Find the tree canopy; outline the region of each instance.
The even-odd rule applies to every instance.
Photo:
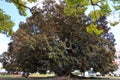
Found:
[[[44,73],[48,70],[50,70],[54,72],[59,76],[63,76],[64,75],[68,76],[73,71],[77,69],[83,72],[90,69],[91,67],[95,69],[94,70],[96,73],[98,71],[104,74],[111,72],[117,69],[117,65],[113,64],[115,53],[115,47],[114,49],[115,41],[114,36],[113,34],[109,32],[109,28],[107,25],[108,23],[105,15],[101,15],[97,20],[93,21],[93,19],[90,15],[86,16],[85,13],[81,14],[80,13],[76,13],[77,16],[72,16],[66,15],[65,10],[68,6],[63,1],[58,4],[53,1],[45,0],[43,4],[43,8],[39,8],[35,7],[34,8],[32,15],[26,19],[26,23],[21,22],[19,26],[19,29],[12,35],[12,39],[13,41],[9,43],[9,47],[8,52],[3,53],[2,57],[1,58],[1,62],[3,63],[3,67],[9,70],[10,71],[11,69],[17,71],[32,72],[30,73],[37,72]],[[89,29],[88,26],[90,27],[94,26],[97,32],[101,31],[100,34],[96,33],[94,29],[92,30]],[[10,70],[10,65],[12,66]]]
[[[91,8],[91,10],[89,14],[92,19],[93,22],[97,21],[101,16],[109,16],[112,11],[118,11],[119,13],[120,7],[120,1],[118,0],[72,0],[74,1],[70,0],[65,0],[65,1],[67,4],[67,9],[66,7],[64,11],[66,15],[71,16],[77,16],[77,13],[82,14],[83,14],[87,11],[90,6]],[[101,34],[103,32],[102,30],[98,30],[95,24],[93,24],[87,27],[87,31],[90,33],[95,33],[97,35]],[[119,24],[119,21],[112,21],[114,22],[109,22],[111,26],[115,26],[115,25]],[[110,3],[112,2],[115,4]],[[114,13],[113,15],[115,15]]]
[[[105,16],[109,16],[109,14],[110,14],[112,10],[117,11],[119,11],[120,9],[120,5],[119,7],[120,1],[118,0],[72,0],[74,1],[70,0],[59,0],[61,1],[65,1],[65,2],[67,6],[64,10],[64,13],[69,16],[73,16],[79,13],[80,14],[84,14],[85,11],[86,13],[87,8],[88,10],[90,6],[93,6],[93,8],[89,15],[91,16],[89,17],[91,17],[93,21],[97,20],[99,17],[105,15]],[[27,6],[26,5],[29,1],[30,3],[34,2],[37,2],[37,0],[5,0],[7,3],[11,3],[15,5],[18,10],[19,14],[23,16],[26,16],[27,15],[26,11],[28,8],[31,12],[35,9],[34,8],[30,8]],[[2,20],[0,23],[2,26],[0,26],[1,27],[0,30],[1,33],[6,33],[10,35],[14,32],[12,30],[14,21],[11,20],[9,16],[9,18],[6,17],[4,20],[3,17],[4,16],[0,15],[0,19],[2,19],[5,23],[7,18],[9,21],[10,22],[5,25],[4,26]],[[93,25],[88,26],[88,32],[93,33],[92,29],[93,31],[94,29],[94,32],[98,35],[104,31],[100,30],[97,30],[96,25],[92,24]],[[117,25],[120,22],[116,21],[114,22],[110,22],[110,25],[113,26]],[[0,13],[5,15],[7,16],[10,14],[5,14],[3,11],[2,9]],[[91,30],[91,26],[93,26],[92,28]],[[0,0],[2,1],[4,0]],[[49,0],[51,1],[53,0]],[[110,5],[111,4],[113,5]]]

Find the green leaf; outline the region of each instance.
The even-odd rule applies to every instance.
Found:
[[[110,22],[111,27],[112,26],[117,26],[115,25],[119,24],[119,21],[114,21],[116,22]]]
[[[97,29],[97,25],[96,25],[92,23],[93,24],[90,24],[87,28],[86,26],[86,31],[89,33],[94,34],[98,36],[103,32],[103,30],[99,30]]]
[[[90,14],[89,14],[93,21],[95,21],[99,18],[101,14],[100,10],[95,10],[97,11],[91,11]]]
[[[84,7],[88,6],[89,5],[89,1],[87,0],[80,0],[80,4],[83,5],[84,5]]]
[[[82,8],[78,7],[76,10],[76,14],[81,14],[85,13],[85,12],[87,8]]]
[[[68,7],[73,7],[79,3],[79,0],[65,0],[66,4],[67,2]]]
[[[87,7],[89,3],[87,0],[65,0],[66,4],[67,4],[67,8],[64,9],[64,13],[69,16],[75,16],[77,14],[81,14],[82,13],[83,14],[87,9]]]
[[[96,29],[98,30],[94,31],[97,36],[99,36],[103,31],[104,30],[100,30]]]
[[[38,1],[36,0],[28,0],[30,3]]]
[[[18,8],[20,15],[26,16],[27,15],[26,11],[27,9],[17,4],[16,5],[17,9]],[[21,0],[19,3],[23,4],[21,5],[26,5],[26,2],[24,2]]]
[[[95,4],[101,1],[102,0],[92,0],[93,4]]]
[[[109,5],[106,1],[106,4],[105,2],[101,2],[101,12],[107,16],[110,14],[111,10]]]
[[[8,35],[13,35],[14,31],[13,33],[12,28],[10,28],[9,31]]]
[[[64,12],[67,16],[72,16],[76,15],[76,9],[73,8],[73,9],[66,8],[65,7]]]
[[[7,32],[10,36],[13,32],[12,28],[14,25],[14,24],[11,19],[11,17],[4,13],[4,11],[0,9],[0,32],[6,34]]]
[[[114,6],[115,11],[116,10],[120,10],[120,6]]]

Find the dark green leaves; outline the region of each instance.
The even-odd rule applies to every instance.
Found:
[[[114,43],[114,37],[112,34],[111,36],[107,35],[108,29],[106,18],[105,14],[101,13],[101,10],[96,10],[90,13],[90,16],[86,16],[84,12],[85,12],[87,4],[87,0],[74,0],[76,1],[71,0],[67,0],[68,5],[66,8],[66,4],[62,3],[63,4],[53,5],[55,4],[50,2],[46,2],[45,1],[44,6],[46,6],[41,9],[34,8],[35,13],[31,17],[27,18],[27,20],[25,23],[21,23],[19,28],[12,37],[12,45],[9,45],[9,47],[8,52],[11,54],[8,54],[10,58],[7,60],[11,63],[9,64],[16,63],[17,68],[18,67],[22,69],[21,70],[25,69],[32,73],[38,71],[40,72],[44,70],[44,71],[49,70],[54,71],[56,75],[63,76],[63,75],[67,76],[74,70],[79,70],[82,72],[84,72],[92,67],[93,67],[96,72],[98,71],[100,72],[107,73],[111,71],[109,67],[114,64],[113,63],[115,50],[113,45],[111,43],[115,44]],[[107,52],[106,49],[110,49]],[[91,34],[95,34],[96,35],[91,35]],[[94,2],[94,4],[96,3],[98,2]],[[62,6],[62,8],[60,7],[58,6]],[[96,14],[94,17],[94,13]],[[106,64],[106,65],[102,65],[102,64]]]
[[[67,16],[72,16],[76,15],[76,9],[72,8],[74,9],[66,8],[65,7],[64,12]]]
[[[86,0],[65,0],[67,4],[67,6],[64,10],[64,13],[68,16],[76,16],[78,14],[84,14],[85,10],[87,9],[86,6],[88,5],[88,1]]]
[[[68,5],[68,7],[75,7],[78,3],[79,5],[80,0],[65,0]]]

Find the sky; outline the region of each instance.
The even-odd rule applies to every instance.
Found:
[[[25,17],[19,15],[18,11],[13,4],[10,4],[3,1],[0,1],[0,8],[4,10],[5,12],[6,13],[10,15],[12,20],[15,22],[15,25],[13,29],[15,32],[18,28],[19,22],[21,21],[25,21]],[[7,44],[11,41],[9,36],[8,38],[7,36],[0,33],[0,54],[1,54],[6,51],[7,51],[8,45]]]
[[[26,17],[20,16],[17,9],[16,8],[13,4],[10,4],[3,1],[0,1],[0,8],[4,10],[5,12],[6,13],[10,15],[13,22],[14,20],[15,24],[13,28],[14,32],[15,31],[19,28],[18,27],[20,21],[25,21]],[[0,33],[0,54],[1,54],[6,51],[7,51],[8,47],[8,43],[11,41],[10,37],[8,37],[5,35]],[[1,62],[0,65],[1,66],[2,66]]]
[[[15,23],[13,30],[16,31],[18,28],[20,20],[21,21],[25,22],[26,18],[27,17],[20,16],[17,9],[16,8],[13,4],[7,3],[3,1],[0,1],[0,8],[2,8],[5,12],[11,16],[11,18]],[[8,47],[8,45],[7,44],[11,41],[9,36],[8,38],[7,36],[0,33],[0,54],[1,54],[6,51],[7,51]],[[120,24],[116,25],[118,26],[112,27],[111,28],[110,33],[111,31],[114,35],[116,40],[117,45],[115,46],[118,53],[119,50],[120,52]],[[113,14],[112,16],[108,17],[109,22],[110,21],[113,21],[118,20],[118,16],[116,16]],[[39,1],[38,3],[34,4],[36,3],[29,4],[29,2],[27,6],[31,7],[33,7],[31,6],[36,5],[40,3]],[[30,14],[27,15],[30,16]]]

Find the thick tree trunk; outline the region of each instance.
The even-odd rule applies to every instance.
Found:
[[[22,77],[28,78],[29,74],[29,72],[23,72]]]

